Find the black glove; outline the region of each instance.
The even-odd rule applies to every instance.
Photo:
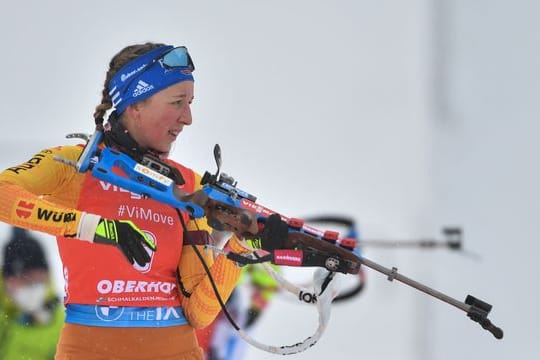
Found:
[[[96,229],[93,242],[97,243],[117,246],[132,265],[135,261],[140,267],[145,265],[151,260],[150,256],[146,250],[144,244],[153,251],[156,251],[156,246],[154,242],[131,221],[127,220],[110,220],[101,218]]]
[[[246,242],[253,248],[258,249],[262,249],[267,251],[271,251],[277,249],[284,249],[288,234],[288,224],[282,220],[280,214],[272,214],[267,219],[262,230],[252,238],[246,238]]]

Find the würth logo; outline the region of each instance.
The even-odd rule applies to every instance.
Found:
[[[19,201],[19,202],[15,211],[17,215],[19,218],[28,219],[32,214],[32,210],[34,209],[35,205],[34,203],[30,203],[25,201]]]

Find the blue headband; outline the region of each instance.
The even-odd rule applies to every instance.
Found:
[[[121,68],[113,77],[109,82],[108,89],[114,106],[118,115],[122,114],[127,107],[150,97],[154,94],[176,83],[188,80],[193,82],[192,70],[187,67],[181,67],[169,68],[162,65],[158,60],[174,48],[173,46],[167,45],[152,50],[137,57]]]

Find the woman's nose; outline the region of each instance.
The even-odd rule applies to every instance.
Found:
[[[179,118],[179,121],[184,124],[187,125],[191,125],[192,121],[192,118],[191,109],[190,105],[187,105],[183,110]]]

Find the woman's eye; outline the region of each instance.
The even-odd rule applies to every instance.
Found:
[[[178,106],[180,107],[185,105],[187,101],[187,104],[191,105],[193,101],[193,98],[188,101],[187,99],[181,99],[171,102],[172,105]]]

